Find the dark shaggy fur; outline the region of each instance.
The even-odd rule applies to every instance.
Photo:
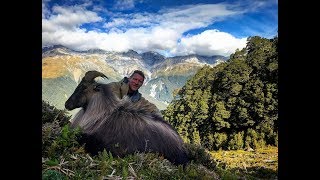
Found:
[[[148,111],[148,104],[132,103],[130,99],[127,97],[120,99],[112,93],[108,84],[100,85],[99,90],[85,91],[81,90],[75,91],[66,103],[66,107],[70,110],[76,108],[70,104],[76,104],[79,106],[83,107],[74,118],[72,122],[72,127],[80,126],[82,128],[84,135],[81,141],[86,143],[86,150],[92,154],[96,154],[104,149],[111,152],[113,155],[123,157],[124,155],[131,154],[135,152],[156,152],[162,155],[170,161],[176,164],[186,164],[188,160],[183,141],[171,125],[164,121],[160,114],[153,114]],[[86,97],[86,101],[81,103],[77,102],[77,98],[72,98],[72,96],[79,96],[79,93]],[[98,84],[92,84],[92,86],[96,86]]]

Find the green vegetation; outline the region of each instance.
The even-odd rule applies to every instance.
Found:
[[[207,150],[233,150],[253,148],[254,149],[265,147],[266,145],[277,146],[278,140],[278,51],[278,38],[268,39],[257,37],[249,37],[247,46],[231,55],[229,60],[212,68],[208,66],[202,68],[177,92],[175,92],[175,98],[163,113],[165,119],[176,128],[178,132],[183,138],[185,142],[204,146]]]

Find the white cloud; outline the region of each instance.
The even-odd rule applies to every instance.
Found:
[[[74,30],[80,26],[81,25],[87,23],[97,22],[102,20],[102,18],[100,17],[94,12],[86,10],[81,7],[77,6],[69,7],[54,6],[52,9],[52,15],[47,19],[42,19],[42,23],[43,30],[42,30],[44,33],[47,28],[52,30],[52,26],[56,28],[56,31],[63,30]]]
[[[112,22],[108,22],[108,23],[104,25],[104,28],[112,28],[120,26],[125,26],[123,25],[127,24],[127,19],[121,18],[116,18],[115,20],[114,18]]]
[[[215,21],[217,21],[232,15],[235,15],[242,12],[236,11],[227,10],[227,6],[222,4],[209,4],[207,5],[200,5],[184,6],[177,8],[165,9],[156,14],[157,13],[147,13],[125,14],[118,14],[113,18],[111,22],[107,23],[105,27],[109,28],[122,26],[131,27],[142,26],[150,28],[151,27],[163,27],[174,30],[180,33],[193,29],[207,26],[211,24]]]
[[[115,6],[114,4],[114,8],[118,9],[123,10],[131,9],[135,7],[134,2],[134,0],[117,0]]]
[[[47,17],[50,13],[50,10],[48,8],[46,4],[50,1],[48,0],[42,0],[42,18],[46,18],[46,15]]]
[[[211,24],[216,21],[220,20],[229,16],[238,14],[241,11],[232,11],[227,9],[228,6],[221,4],[210,4],[206,5],[199,5],[187,6],[183,6],[179,8],[165,10],[161,20],[161,25],[171,27],[179,32],[184,32],[193,29],[203,27],[205,27]]]
[[[224,32],[220,32],[217,30],[209,30],[205,31],[200,34],[192,36],[188,36],[181,39],[181,41],[177,46],[177,47],[173,49],[171,53],[174,54],[178,55],[199,54],[209,56],[215,55],[217,54],[225,56],[229,56],[232,53],[238,48],[241,49],[245,46],[247,41],[246,38],[238,39],[229,34]]]
[[[245,38],[241,39],[237,39],[230,34],[213,30],[208,30],[197,35],[189,35],[184,38],[183,33],[198,28],[203,28],[226,17],[236,15],[243,12],[230,10],[229,5],[219,4],[209,4],[207,5],[201,5],[185,6],[162,10],[157,13],[113,14],[108,11],[107,18],[93,11],[87,10],[85,5],[68,7],[59,6],[55,6],[50,10],[43,4],[43,9],[45,10],[42,21],[42,42],[43,46],[60,44],[76,50],[86,50],[92,48],[98,48],[111,51],[125,51],[132,49],[140,52],[151,51],[166,52],[166,55],[172,56],[177,55],[184,55],[196,53],[200,55],[230,55],[236,48],[240,49],[245,46]],[[83,25],[98,22],[107,22],[99,30],[82,28]],[[125,3],[129,8],[135,2],[131,1],[121,1],[123,6]],[[98,10],[99,8],[95,5],[94,9]]]

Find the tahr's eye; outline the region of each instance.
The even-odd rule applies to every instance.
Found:
[[[100,91],[101,89],[101,85],[97,84],[99,85],[95,85],[93,89],[96,91]]]

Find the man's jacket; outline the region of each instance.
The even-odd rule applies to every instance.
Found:
[[[110,83],[112,90],[115,95],[121,99],[126,95],[127,95],[129,88],[128,82],[128,78],[126,77],[121,80],[122,81],[116,82],[112,82]],[[148,109],[153,113],[157,113],[161,115],[161,114],[158,108],[152,103],[151,103],[143,97],[142,98],[141,93],[138,92],[138,90],[129,98],[131,99],[133,103],[142,103],[148,105]]]

